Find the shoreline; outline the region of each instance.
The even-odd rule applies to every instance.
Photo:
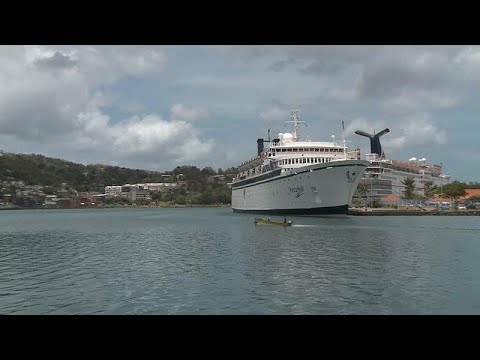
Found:
[[[94,209],[137,209],[142,208],[149,209],[166,208],[164,209],[177,208],[230,208],[231,205],[219,204],[215,204],[213,205],[209,204],[201,205],[203,204],[189,205],[180,205],[163,205],[153,206],[131,205],[115,205],[103,206],[65,207],[0,207],[0,210],[66,210],[79,209],[77,210]]]
[[[480,216],[480,210],[442,210],[444,211],[432,210],[425,211],[419,210],[391,209],[387,208],[369,208],[365,209],[351,208],[347,212],[346,216]],[[57,208],[49,207],[0,207],[0,210],[67,210],[118,209],[172,209],[176,208],[180,209],[195,208],[231,208],[231,204],[210,204],[180,205],[160,205],[156,206],[126,205],[115,205],[92,207],[61,207]]]

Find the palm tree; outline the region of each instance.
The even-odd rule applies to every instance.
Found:
[[[368,187],[366,183],[359,183],[357,187],[357,191],[361,196],[365,196],[366,195],[368,191]]]
[[[368,190],[368,187],[366,183],[361,182],[361,183],[358,184],[356,191],[359,196],[363,199],[367,194]]]
[[[413,198],[415,193],[415,180],[413,177],[409,176],[402,181],[402,183],[405,187],[404,194],[404,198],[409,199]]]
[[[369,189],[368,185],[364,182],[360,182],[357,187],[356,191],[355,192],[356,197],[358,197],[358,199],[364,206],[365,197],[366,197],[369,190]]]
[[[436,191],[438,186],[434,185],[433,181],[429,180],[431,181],[426,181],[424,184],[424,193],[427,198],[431,198]]]

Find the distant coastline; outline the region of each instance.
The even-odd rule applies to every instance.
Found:
[[[231,204],[195,204],[187,205],[174,204],[170,205],[112,205],[105,206],[65,207],[58,207],[60,208],[52,207],[0,207],[0,210],[63,210],[80,209],[78,210],[87,209],[109,209],[122,208],[127,209],[150,208],[152,209],[157,208],[164,208],[168,209],[173,208],[230,208]]]
[[[349,208],[347,215],[352,216],[480,216],[480,210],[459,210],[437,211],[427,211],[415,210],[397,209],[385,208],[367,209]],[[157,205],[118,205],[82,207],[67,207],[55,208],[33,207],[0,207],[0,210],[74,210],[115,209],[170,209],[177,208],[181,209],[192,208],[230,208],[231,204],[194,204],[188,205],[170,204]]]

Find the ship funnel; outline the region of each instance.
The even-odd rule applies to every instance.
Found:
[[[390,132],[391,131],[387,128],[378,133],[373,135],[360,130],[355,131],[355,134],[367,137],[370,139],[370,145],[372,155],[374,153],[378,155],[378,157],[382,157],[382,149],[380,141],[380,137]]]
[[[260,155],[263,152],[264,148],[264,140],[263,138],[259,138],[258,140],[257,138],[257,146],[258,154],[256,155]]]

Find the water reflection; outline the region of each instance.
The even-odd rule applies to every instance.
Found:
[[[0,218],[0,274],[0,313],[11,314],[246,314],[380,314],[479,313],[480,283],[480,267],[476,255],[480,249],[477,233],[480,227],[475,218],[345,217],[294,217],[294,227],[255,226],[252,215],[234,214],[228,209],[149,209],[121,210],[4,212]]]

